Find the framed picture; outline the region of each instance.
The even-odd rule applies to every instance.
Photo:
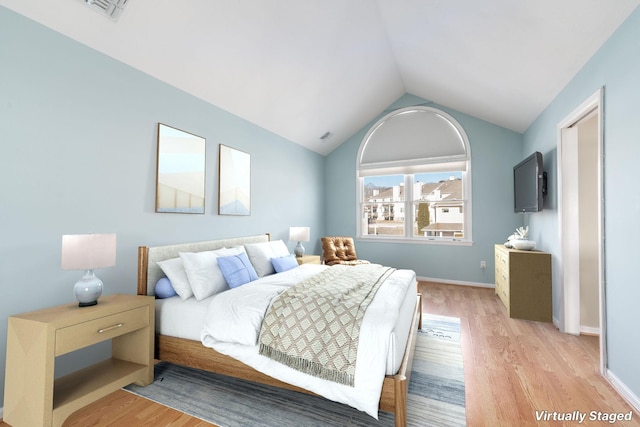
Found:
[[[250,215],[251,207],[251,203],[250,154],[240,151],[221,144],[219,146],[219,190],[218,194],[219,210],[219,215]]]
[[[192,134],[166,125],[158,123],[157,148],[156,212],[167,213],[185,213],[204,214],[205,210],[205,148],[206,142],[204,138]]]

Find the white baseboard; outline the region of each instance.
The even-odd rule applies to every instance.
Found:
[[[580,333],[582,334],[594,336],[600,336],[600,332],[601,332],[599,327],[592,327],[580,325]]]
[[[614,373],[607,369],[606,373],[606,377],[613,387],[630,405],[634,407],[636,411],[640,412],[640,398],[633,393]]]
[[[490,288],[492,289],[496,287],[494,283],[487,284],[487,283],[474,282],[458,281],[436,278],[422,277],[417,277],[417,281],[424,281],[431,282],[448,284],[464,286],[481,287],[486,288]]]

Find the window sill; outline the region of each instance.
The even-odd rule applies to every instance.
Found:
[[[382,237],[379,235],[372,236],[368,235],[357,236],[357,241],[383,243],[393,243],[414,244],[437,245],[464,246],[473,246],[473,240],[455,239],[441,239],[419,238],[410,238],[398,236],[386,237]]]

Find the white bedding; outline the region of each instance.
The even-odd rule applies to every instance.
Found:
[[[201,341],[201,333],[209,304],[212,297],[199,301],[194,298],[190,298],[184,301],[178,296],[165,299],[158,299],[155,304],[156,318],[155,327],[158,334],[197,341]],[[389,337],[389,350],[387,356],[387,362],[386,375],[394,375],[398,370],[402,360],[411,325],[413,311],[416,301],[415,295],[411,292],[407,292],[400,311],[400,315],[394,329]]]
[[[355,388],[302,373],[258,354],[258,339],[262,319],[273,298],[286,289],[328,267],[323,265],[305,264],[286,272],[263,277],[258,280],[213,296],[209,300],[203,328],[200,338],[203,344],[238,360],[266,374],[283,381],[306,389],[332,400],[346,404],[363,411],[377,419],[380,394],[384,377],[390,367],[397,370],[404,348],[410,326],[411,314],[399,316],[402,310],[411,313],[416,301],[415,291],[415,272],[408,270],[396,270],[379,289],[365,314],[361,328],[355,377]]]
[[[201,334],[208,307],[211,300],[212,296],[200,301],[198,301],[193,297],[183,301],[178,295],[173,297],[164,299],[156,299],[155,304],[156,319],[155,324],[156,333],[163,335],[197,341],[201,341]]]

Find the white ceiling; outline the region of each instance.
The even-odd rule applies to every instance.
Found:
[[[117,23],[89,9],[82,0],[0,0],[0,4],[146,73],[316,152],[327,154],[378,115],[406,92],[522,133],[631,12],[640,4],[640,0],[219,0],[131,0]],[[319,138],[328,130],[333,135],[324,142]]]

